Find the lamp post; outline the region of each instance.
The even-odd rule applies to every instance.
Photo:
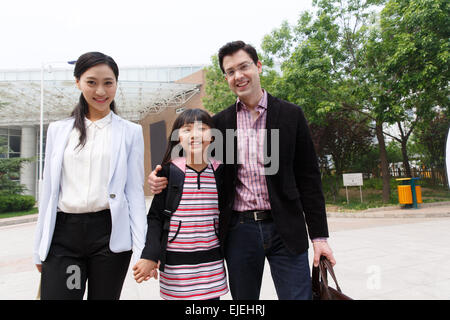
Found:
[[[42,187],[43,173],[43,132],[44,110],[44,74],[46,67],[51,67],[52,64],[60,63],[59,64],[65,63],[73,65],[77,61],[54,61],[52,62],[43,62],[41,66],[41,86],[40,95],[41,93],[40,102],[40,131],[39,154],[39,175],[38,179],[39,183],[38,188],[39,195],[38,199],[40,199]]]

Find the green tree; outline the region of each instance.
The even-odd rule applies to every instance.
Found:
[[[3,142],[1,136],[0,138],[0,195],[13,194],[20,194],[24,191],[25,187],[16,181],[20,176],[20,169],[23,163],[31,160],[32,159],[16,158],[5,158],[1,157],[1,155],[7,155],[8,151],[4,140]]]
[[[319,123],[327,113],[339,110],[346,111],[349,118],[360,119],[365,122],[374,130],[378,142],[380,162],[383,179],[383,201],[389,201],[390,191],[388,160],[385,135],[389,135],[401,144],[404,167],[409,168],[407,143],[418,123],[423,120],[433,107],[440,106],[448,111],[449,19],[449,5],[444,0],[394,0],[384,1],[336,0],[316,0],[312,2],[316,9],[314,13],[303,12],[295,26],[285,23],[264,38],[262,46],[267,56],[282,61],[282,79],[275,81],[278,95],[303,107],[310,121]],[[386,130],[389,125],[396,125],[399,130],[399,136],[393,136]],[[382,11],[380,6],[387,2]]]
[[[323,124],[311,123],[310,127],[313,139],[316,149],[321,165],[322,172],[329,176],[334,176],[335,181],[330,186],[334,200],[336,201],[337,196],[341,179],[344,172],[349,172],[352,163],[353,163],[362,156],[369,150],[373,136],[371,132],[363,122],[348,118],[344,112],[331,112],[326,115]],[[328,156],[330,156],[335,167],[331,168],[328,164]]]
[[[373,82],[367,69],[365,45],[371,34],[371,29],[375,27],[377,6],[384,1],[362,1],[350,0],[343,1],[317,0],[312,2],[316,9],[315,13],[306,12],[302,13],[296,26],[289,26],[285,23],[264,38],[262,47],[268,56],[283,61],[281,67],[283,74],[280,80],[275,83],[278,95],[303,107],[310,122],[320,122],[328,112],[344,111],[350,119],[358,119],[365,123],[369,123],[371,128],[375,130],[380,150],[380,161],[384,183],[383,188],[383,200],[388,203],[390,195],[389,173],[383,128],[385,123],[395,121],[396,113],[391,111],[386,99],[378,98],[383,91],[377,83]]]
[[[369,174],[371,176],[379,178],[380,171],[379,170],[380,165],[379,148],[376,144],[372,144],[367,146],[366,145],[367,151],[362,154],[357,158],[352,159],[352,161],[349,165],[349,170],[352,172],[361,172]]]
[[[0,136],[0,195],[4,195],[21,194],[25,189],[25,187],[16,181],[20,178],[20,170],[23,163],[27,162],[32,161],[32,159],[22,158],[8,158],[7,156],[9,152],[6,139]],[[5,103],[0,102],[0,112]]]
[[[388,122],[396,124],[400,137],[390,136],[400,143],[404,166],[411,177],[407,148],[408,140],[419,122],[428,117],[432,109],[437,106],[448,107],[448,89],[450,56],[449,51],[449,6],[447,1],[441,0],[389,0],[381,12],[379,26],[373,29],[366,47],[368,72],[371,79],[379,84],[380,89],[378,98],[386,101],[395,117]]]
[[[212,56],[211,61],[211,65],[206,68],[206,74],[205,95],[202,100],[204,105],[207,110],[213,113],[219,112],[229,106],[236,101],[236,97],[232,91],[230,90],[223,74],[220,68],[218,58],[217,56]]]
[[[397,163],[402,162],[403,158],[402,151],[402,149],[399,144],[398,141],[394,140],[392,140],[388,142],[386,147],[388,156],[388,159],[389,163]]]
[[[416,152],[418,153],[422,164],[429,168],[445,168],[445,151],[448,132],[450,125],[450,117],[441,111],[430,115],[431,120],[423,121],[418,124],[418,129],[413,138]]]

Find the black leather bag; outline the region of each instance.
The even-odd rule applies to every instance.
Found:
[[[312,284],[313,300],[353,300],[353,299],[342,293],[337,281],[333,268],[329,260],[328,260],[323,256],[321,256],[318,268],[313,266],[312,273]],[[327,273],[329,273],[333,279],[336,285],[336,289],[328,285],[328,280]]]

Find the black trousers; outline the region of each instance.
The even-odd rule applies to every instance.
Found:
[[[93,213],[73,214],[58,212],[52,241],[48,256],[42,264],[41,285],[41,300],[82,300],[84,295],[87,281],[88,291],[87,300],[119,300],[123,284],[128,268],[132,251],[113,253],[109,248],[109,244],[111,232],[111,217],[109,209],[102,211]]]

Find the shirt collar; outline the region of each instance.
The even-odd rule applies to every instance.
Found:
[[[98,120],[94,121],[92,121],[86,118],[85,119],[86,128],[90,127],[91,125],[95,125],[97,128],[102,129],[112,122],[112,112],[110,111],[106,116]]]
[[[257,109],[260,108],[267,109],[267,91],[263,89],[263,95],[259,102],[258,101]],[[238,97],[236,103],[236,110],[239,111],[243,108],[243,107],[247,109],[247,107]]]

